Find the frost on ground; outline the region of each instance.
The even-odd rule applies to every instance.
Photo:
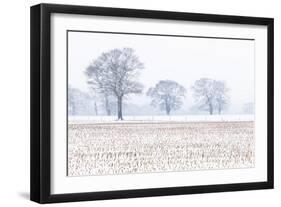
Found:
[[[105,123],[81,123],[73,121],[68,125],[68,176],[98,175],[144,173],[176,171],[200,170],[215,169],[240,168],[249,168],[254,167],[254,121],[228,122],[163,122],[157,123],[153,122],[131,123],[127,122]]]

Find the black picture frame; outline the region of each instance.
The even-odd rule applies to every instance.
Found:
[[[143,10],[112,8],[81,6],[46,4],[40,4],[31,7],[31,34],[30,38],[31,46],[31,105],[31,144],[30,159],[31,165],[30,172],[30,199],[35,202],[42,203],[81,201],[111,199],[174,195],[218,192],[263,189],[272,189],[274,185],[274,148],[273,144],[274,128],[274,69],[273,71],[274,63],[274,20],[270,18],[250,17],[207,14],[201,14],[163,11]],[[125,17],[187,21],[202,22],[209,22],[254,25],[262,25],[267,26],[267,59],[267,73],[268,77],[267,82],[267,110],[268,114],[267,121],[267,182],[255,182],[228,184],[193,186],[129,190],[64,194],[50,194],[51,182],[51,162],[50,158],[51,142],[50,138],[51,124],[51,87],[50,82],[51,78],[50,51],[50,15],[53,13],[59,13],[123,17]]]

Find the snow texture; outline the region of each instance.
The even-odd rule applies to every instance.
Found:
[[[201,121],[195,120],[194,122],[165,120],[159,121],[127,121],[110,121],[99,122],[91,120],[77,120],[71,119],[68,128],[68,176],[109,175],[120,174],[143,173],[166,172],[177,171],[200,170],[242,168],[249,168],[254,167],[255,163],[254,154],[254,122],[247,120],[245,116],[244,119],[239,121],[235,120],[227,121],[207,120]]]

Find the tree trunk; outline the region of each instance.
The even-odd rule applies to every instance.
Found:
[[[222,104],[219,103],[218,106],[218,113],[221,114],[223,108]]]
[[[170,113],[171,109],[167,99],[166,97],[165,101],[166,115],[170,115]]]
[[[213,107],[211,103],[209,106],[209,112],[211,116],[213,113]]]
[[[111,112],[108,99],[106,95],[105,100],[105,106],[107,115],[110,116],[111,114]]]
[[[117,112],[118,116],[118,120],[123,120],[122,111],[122,97],[117,97],[117,108],[118,106],[117,110],[118,114]]]
[[[169,115],[170,115],[170,107],[166,106],[166,114]]]
[[[96,101],[94,104],[95,109],[94,107],[95,111],[95,114],[98,115],[98,111]]]

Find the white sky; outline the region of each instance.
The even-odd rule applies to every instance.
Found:
[[[116,48],[130,47],[134,49],[141,62],[143,62],[145,67],[141,73],[139,80],[145,87],[143,95],[132,95],[128,102],[139,105],[145,104],[150,102],[150,98],[146,97],[145,94],[148,88],[155,85],[160,80],[173,80],[184,86],[187,90],[187,95],[185,101],[185,105],[192,106],[193,104],[191,87],[195,81],[201,78],[209,78],[226,81],[227,85],[230,89],[231,102],[228,110],[231,113],[240,110],[244,103],[249,102],[254,102],[254,41],[248,40],[215,39],[205,38],[173,37],[115,34],[76,32],[69,32],[68,62],[69,84],[84,91],[88,90],[86,79],[84,72],[87,66],[103,52]]]

